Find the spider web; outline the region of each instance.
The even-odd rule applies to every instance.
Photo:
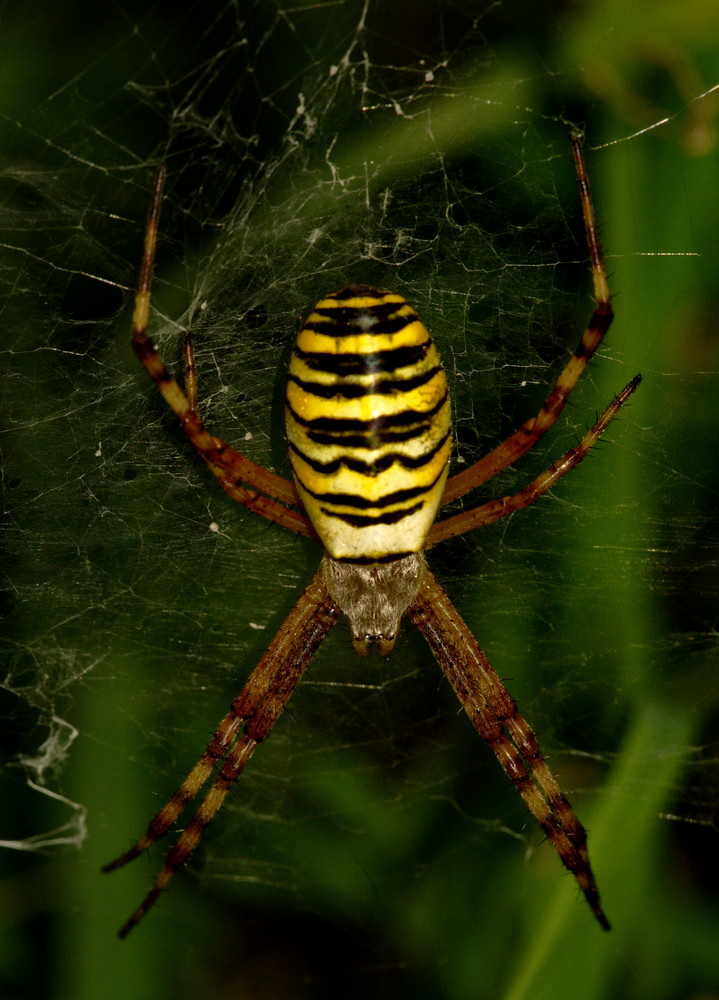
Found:
[[[591,116],[589,164],[617,288],[618,321],[551,438],[475,500],[512,493],[567,449],[636,370],[646,375],[642,391],[590,460],[531,511],[438,549],[431,563],[536,730],[580,816],[599,816],[611,802],[642,803],[654,828],[659,813],[683,820],[676,842],[710,828],[716,811],[716,681],[716,408],[715,243],[710,220],[715,66],[698,58],[693,76],[652,55],[619,84],[602,59],[557,50],[560,23],[544,9],[512,3],[384,5],[367,1],[324,4],[228,3],[189,8],[179,19],[124,3],[86,39],[78,12],[72,65],[45,63],[46,79],[6,116],[2,208],[5,572],[8,602],[3,634],[6,741],[4,844],[26,853],[93,846],[99,863],[122,851],[184,775],[317,564],[316,549],[237,508],[199,465],[128,349],[129,309],[153,167],[168,164],[151,329],[167,362],[179,372],[182,329],[195,333],[202,412],[210,427],[255,460],[287,476],[282,430],[284,368],[297,324],[315,300],[353,280],[396,289],[415,306],[438,343],[453,390],[457,467],[470,463],[536,410],[591,311],[581,223],[564,121]],[[326,644],[271,738],[260,750],[191,866],[203,885],[261,908],[288,901],[303,914],[366,926],[372,908],[411,889],[412,903],[392,903],[392,918],[423,930],[423,903],[440,886],[452,885],[456,908],[481,913],[462,877],[468,865],[493,902],[497,936],[511,924],[508,895],[530,893],[520,854],[538,850],[539,839],[489,753],[476,741],[425,649],[408,628],[393,658],[359,663],[340,624]],[[550,892],[559,872],[549,854],[538,891]],[[24,25],[10,23],[19,50],[28,41]],[[58,26],[41,19],[44,42]],[[399,970],[397,941],[386,961]],[[112,899],[120,876],[102,888]]]

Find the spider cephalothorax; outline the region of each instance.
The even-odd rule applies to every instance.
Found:
[[[210,433],[200,421],[192,344],[188,333],[185,343],[186,392],[172,378],[147,333],[151,279],[164,173],[159,172],[147,228],[144,255],[133,321],[132,345],[198,452],[228,494],[258,514],[297,533],[320,538],[325,550],[321,567],[270,644],[193,770],[133,847],[103,870],[111,871],[133,859],[168,831],[217,767],[220,772],[185,831],[181,833],[148,895],[120,932],[124,936],[146,914],[176,870],[184,864],[259,743],[270,733],[320,643],[343,611],[348,616],[355,650],[364,656],[374,646],[383,655],[392,649],[404,613],[423,635],[479,735],[488,744],[578,883],[601,926],[609,930],[589,861],[585,833],[544,760],[533,733],[464,622],[426,565],[423,549],[529,506],[582,460],[641,381],[638,375],[623,389],[579,443],[516,495],[499,498],[444,520],[434,520],[438,508],[488,481],[531,449],[558,418],[571,391],[610,326],[613,316],[579,136],[570,134],[591,260],[596,306],[580,342],[539,411],[481,460],[447,481],[451,429],[448,391],[437,353],[426,329],[403,296],[353,284],[319,302],[304,324],[292,358],[287,391],[287,435],[296,485],[262,468]]]
[[[388,654],[395,645],[401,619],[417,596],[426,570],[426,562],[422,553],[413,553],[383,563],[358,564],[338,561],[325,552],[321,567],[323,580],[330,594],[349,619],[353,647],[361,655],[367,655],[371,648],[376,648],[382,656]]]

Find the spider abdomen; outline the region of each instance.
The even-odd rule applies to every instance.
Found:
[[[446,478],[451,442],[450,406],[445,375],[430,335],[403,296],[355,284],[326,297],[315,306],[299,334],[290,364],[286,405],[286,424],[291,464],[301,499],[327,551],[333,558],[363,563],[392,559],[421,550],[435,516]]]

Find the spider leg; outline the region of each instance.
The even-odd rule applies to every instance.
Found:
[[[165,171],[162,166],[158,171],[146,228],[143,257],[134,310],[131,343],[135,353],[150,375],[167,403],[176,415],[191,444],[206,463],[228,495],[261,516],[298,534],[315,537],[314,531],[306,515],[298,509],[301,505],[293,483],[266,470],[232,448],[207,430],[200,419],[197,407],[197,386],[194,368],[194,356],[189,335],[185,337],[185,368],[188,391],[187,396],[170,374],[147,332],[154,261]]]
[[[591,195],[580,133],[572,129],[570,136],[582,207],[586,238],[589,249],[596,306],[578,346],[537,414],[528,420],[508,438],[476,463],[448,480],[441,501],[443,505],[455,500],[494,477],[499,472],[509,467],[534,446],[559,417],[574,386],[601,343],[613,320],[610,292],[603,261],[595,212]]]
[[[575,447],[571,448],[558,460],[527,486],[513,496],[494,499],[480,506],[433,524],[428,536],[426,549],[446,539],[460,535],[470,530],[493,523],[514,512],[529,506],[550,489],[561,478],[578,465],[597,442],[608,425],[641,382],[642,376],[638,373],[615,398],[590,430]]]
[[[284,710],[291,695],[318,647],[341,613],[323,583],[321,573],[317,573],[281,627],[228,713],[213,735],[208,748],[183,783],[168,802],[151,820],[145,833],[127,852],[103,867],[104,872],[113,871],[137,857],[168,831],[208,779],[218,761],[225,759],[221,771],[194,817],[168,854],[163,868],[146,897],[119,932],[121,937],[126,936],[152,906],[177,869],[183,865],[198,843],[205,829],[249,760],[257,745],[265,739]]]
[[[592,911],[603,928],[608,931],[611,927],[601,907],[599,895],[588,857],[585,832],[543,758],[533,731],[519,713],[516,705],[475,640],[467,626],[431,573],[427,569],[419,594],[407,612],[410,618],[425,638],[479,735],[492,748],[499,762],[554,846],[562,862],[575,877]]]

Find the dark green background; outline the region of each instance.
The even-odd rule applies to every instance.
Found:
[[[717,100],[719,23],[703,4],[500,4],[368,4],[365,33],[355,35],[362,4],[198,6],[182,13],[125,4],[100,17],[70,3],[50,15],[42,4],[7,11],[1,46],[4,104],[2,177],[4,570],[8,606],[4,626],[2,837],[27,848],[2,854],[0,998],[322,997],[697,998],[717,995],[716,744],[717,496]],[[161,850],[108,878],[98,868],[128,845],[182,778],[314,567],[315,550],[236,508],[198,465],[128,350],[129,307],[153,163],[164,157],[170,170],[155,304],[170,318],[207,299],[209,316],[195,315],[202,396],[213,427],[257,460],[283,468],[277,401],[287,349],[302,312],[322,293],[352,279],[392,284],[412,298],[435,335],[454,387],[459,454],[469,460],[534,411],[591,309],[575,187],[562,117],[586,123],[589,162],[617,311],[616,325],[552,439],[495,488],[508,494],[564,451],[636,370],[645,383],[595,455],[536,508],[434,553],[433,565],[529,719],[590,835],[591,858],[614,931],[603,935],[411,631],[389,661],[358,662],[340,625],[189,867],[129,941],[114,936],[161,863]],[[162,349],[176,361],[177,329],[169,328]],[[30,789],[28,772],[60,799]],[[349,50],[354,68],[330,71]],[[309,113],[294,120],[301,92]],[[345,182],[332,187],[330,162]]]

